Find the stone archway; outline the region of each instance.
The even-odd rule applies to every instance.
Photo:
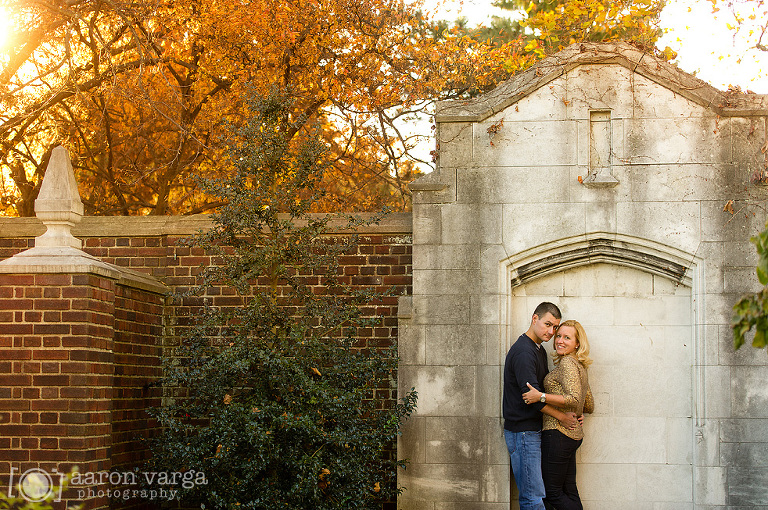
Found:
[[[625,236],[594,234],[567,239],[528,251],[506,261],[510,277],[508,345],[528,326],[532,309],[542,300],[554,300],[561,308],[565,317],[580,320],[589,335],[594,363],[590,370],[590,380],[596,400],[596,413],[585,422],[585,442],[579,453],[579,486],[586,508],[632,508],[648,504],[689,505],[694,502],[694,434],[699,408],[700,387],[698,314],[700,307],[700,280],[695,257],[659,244]]]

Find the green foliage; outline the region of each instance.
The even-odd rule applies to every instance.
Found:
[[[243,306],[223,308],[204,307],[196,323],[169,362],[164,386],[181,391],[169,404],[155,411],[165,431],[153,444],[152,471],[193,470],[204,473],[209,483],[182,490],[182,498],[209,508],[295,509],[376,508],[396,496],[395,467],[404,463],[390,457],[402,421],[415,409],[416,393],[412,390],[398,403],[383,401],[375,390],[385,388],[391,394],[397,362],[395,349],[355,349],[357,327],[378,323],[376,317],[363,317],[363,305],[384,297],[369,289],[351,289],[338,280],[338,256],[354,248],[354,236],[326,237],[330,221],[341,221],[350,232],[365,222],[353,217],[308,215],[309,208],[320,192],[325,149],[315,134],[305,130],[305,120],[296,115],[287,94],[276,94],[266,99],[251,99],[249,121],[232,139],[249,141],[232,147],[230,154],[238,173],[230,180],[206,182],[206,190],[227,204],[213,216],[214,228],[187,241],[216,255],[219,263],[203,270],[197,293],[209,288],[235,289]]]
[[[756,247],[759,258],[756,271],[759,283],[765,287],[757,293],[743,297],[733,308],[734,312],[731,324],[734,335],[734,348],[739,349],[745,342],[745,337],[754,327],[756,331],[751,346],[762,349],[768,346],[768,286],[768,248],[768,223],[765,230],[754,236],[750,240]]]
[[[62,495],[69,485],[73,475],[78,470],[74,469],[71,473],[61,477],[61,485],[50,485],[51,479],[47,477],[34,475],[25,477],[23,481],[7,493],[0,492],[0,510],[53,510],[54,504],[60,501]],[[74,505],[67,507],[71,510],[79,510],[82,505]]]

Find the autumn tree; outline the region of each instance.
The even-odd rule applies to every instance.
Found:
[[[223,161],[222,125],[244,121],[243,100],[245,82],[263,93],[274,87],[290,87],[296,92],[295,113],[320,125],[334,155],[324,185],[330,191],[314,210],[373,208],[385,203],[400,209],[408,207],[407,182],[413,179],[421,163],[411,149],[430,133],[412,135],[402,129],[412,115],[438,97],[457,97],[479,84],[495,83],[507,72],[500,64],[507,58],[464,37],[434,38],[429,35],[430,24],[401,0],[254,0],[124,1],[70,0],[55,3],[30,0],[0,0],[11,33],[0,58],[0,174],[2,178],[2,207],[7,214],[30,215],[51,146],[63,142],[71,151],[87,214],[183,214],[212,210],[219,202],[200,193],[196,177],[224,176],[234,170]]]
[[[768,74],[765,69],[754,66],[756,62],[763,61],[768,53],[768,0],[710,0],[712,16],[720,25],[725,33],[730,35],[730,40],[728,44],[723,44],[716,56],[720,59],[728,59],[739,65],[743,63],[749,65],[754,70],[750,80],[756,84],[765,83],[765,79]],[[733,86],[737,91],[739,86]],[[765,93],[765,89],[758,92]]]
[[[295,112],[292,96],[276,95],[262,99],[256,91],[246,123],[238,129],[227,155],[236,171],[231,178],[205,182],[208,193],[226,203],[212,216],[214,227],[188,241],[190,245],[214,255],[220,264],[203,269],[199,287],[178,295],[188,300],[212,287],[238,293],[243,306],[206,309],[172,355],[163,384],[167,391],[180,390],[156,413],[164,432],[152,441],[152,472],[192,471],[205,474],[208,483],[181,487],[182,500],[209,508],[294,509],[380,509],[383,501],[391,501],[396,497],[395,467],[404,464],[389,455],[402,422],[415,408],[416,392],[408,392],[400,403],[376,399],[382,389],[388,395],[396,385],[397,349],[358,345],[358,326],[373,327],[379,319],[366,316],[366,303],[387,298],[373,289],[351,287],[339,278],[338,256],[355,248],[355,236],[326,237],[330,220],[343,221],[352,232],[364,220],[340,215],[308,216],[311,205],[323,191],[320,186],[327,163],[328,147]]]
[[[750,50],[755,50],[768,53],[768,2],[764,0],[710,0],[712,4],[712,14],[719,17],[724,13],[727,13],[724,22],[727,29],[733,32],[733,37],[745,40],[745,46]]]
[[[458,27],[460,31],[467,33],[478,40],[487,41],[498,45],[523,40],[525,53],[538,59],[558,51],[571,44],[579,42],[602,42],[619,40],[628,41],[645,50],[654,51],[654,45],[661,33],[659,26],[659,16],[666,2],[659,0],[494,0],[493,5],[511,13],[508,17],[495,16],[489,26],[467,27],[465,22],[461,22]]]
[[[539,36],[529,42],[527,47],[543,56],[557,51],[573,43],[589,41],[594,42],[603,42],[617,40],[627,41],[647,51],[654,51],[656,41],[661,34],[659,23],[659,16],[665,4],[665,0],[574,0],[558,1],[544,0],[538,3],[532,1],[527,8],[528,16],[521,24]]]

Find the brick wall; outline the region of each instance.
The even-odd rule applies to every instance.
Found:
[[[145,409],[160,406],[160,389],[152,384],[162,376],[162,346],[158,340],[163,338],[164,301],[161,295],[118,285],[115,302],[114,374],[111,412],[112,436],[111,461],[113,470],[126,471],[148,458],[148,452],[137,439],[137,434],[150,435],[156,424],[146,413]]]
[[[12,469],[18,474],[34,467],[62,472],[77,464],[81,472],[106,470],[125,471],[140,464],[149,453],[138,439],[156,426],[144,409],[160,404],[159,389],[150,384],[161,376],[161,349],[172,346],[201,303],[199,297],[171,303],[158,293],[117,280],[89,274],[67,275],[58,274],[18,275],[0,274],[0,417],[0,475],[5,481]],[[176,218],[84,218],[72,233],[83,240],[83,250],[103,261],[150,275],[170,288],[179,289],[193,285],[200,265],[213,262],[204,252],[179,245],[178,240],[210,225],[206,217]],[[382,290],[395,287],[395,294],[369,306],[366,314],[383,316],[380,326],[360,331],[359,348],[391,346],[397,339],[397,295],[411,294],[411,219],[409,214],[397,214],[359,234],[359,246],[340,260],[345,284]],[[0,261],[33,246],[35,238],[45,230],[36,219],[0,219]],[[207,297],[216,306],[235,306],[240,300],[230,289],[212,289]],[[397,398],[393,388],[381,388],[376,397],[385,405]],[[89,498],[86,509],[108,505],[106,498]]]

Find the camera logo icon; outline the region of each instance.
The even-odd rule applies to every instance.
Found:
[[[46,471],[39,468],[30,468],[24,472],[19,476],[18,481],[15,485],[19,492],[19,496],[28,501],[34,503],[46,501],[59,501],[61,495],[50,474]],[[11,478],[9,485],[9,495],[13,494],[14,485],[13,480],[13,472],[17,470],[12,467]]]

